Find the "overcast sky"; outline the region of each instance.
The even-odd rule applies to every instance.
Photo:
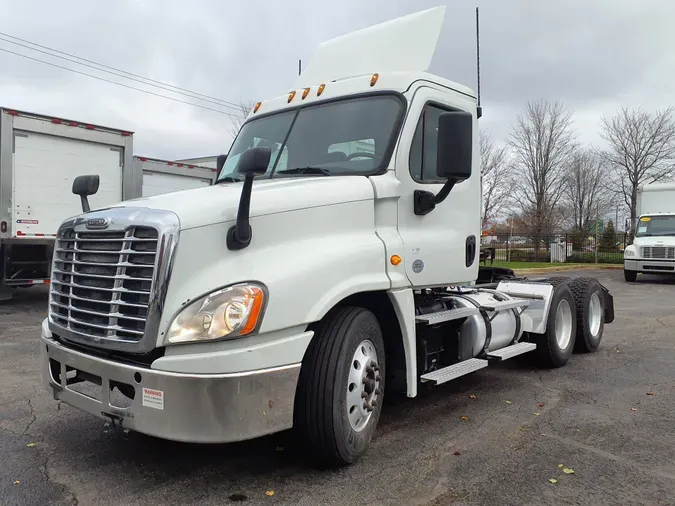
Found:
[[[298,58],[306,61],[321,41],[408,13],[446,3],[447,8],[444,30],[430,71],[475,89],[475,6],[481,9],[481,64],[484,116],[480,125],[500,140],[506,139],[515,116],[528,98],[562,99],[575,114],[575,126],[582,140],[598,143],[597,124],[602,114],[612,114],[620,104],[654,109],[675,103],[675,2],[671,0],[559,0],[555,2],[535,0],[484,0],[444,2],[440,0],[287,0],[280,2],[269,0],[181,0],[117,0],[111,3],[86,0],[0,0],[0,31],[120,69],[231,102],[254,101],[285,93],[295,81]],[[0,105],[135,131],[135,154],[171,159],[211,155],[227,151],[231,141],[229,116],[181,104],[28,60],[0,51]],[[142,85],[51,58],[0,40],[0,47],[135,86]],[[165,90],[144,86],[155,93],[168,94]],[[210,107],[215,105],[172,95]]]

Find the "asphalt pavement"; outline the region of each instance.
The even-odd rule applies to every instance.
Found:
[[[624,283],[621,270],[584,271],[599,278],[615,296],[616,321],[608,326],[599,352],[574,356],[565,368],[554,370],[535,369],[527,359],[513,359],[426,392],[416,399],[387,399],[378,430],[367,455],[354,466],[336,471],[317,471],[306,467],[300,445],[287,433],[233,445],[194,445],[173,443],[133,433],[120,433],[96,418],[53,400],[40,384],[39,325],[46,312],[46,290],[40,287],[21,291],[13,302],[0,305],[0,505],[144,505],[167,504],[214,505],[235,504],[358,505],[628,505],[675,504],[675,280],[651,277],[634,284]]]

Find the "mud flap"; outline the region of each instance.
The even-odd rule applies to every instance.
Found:
[[[605,323],[612,323],[615,317],[614,314],[614,306],[613,297],[605,286],[600,285],[603,291],[604,304],[605,308],[604,310],[605,314]]]

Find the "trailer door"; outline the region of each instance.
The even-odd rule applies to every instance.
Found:
[[[55,235],[59,225],[66,219],[82,212],[79,198],[71,193],[73,179],[78,175],[95,174],[100,175],[100,185],[98,193],[89,198],[92,209],[101,208],[120,202],[122,198],[122,177],[123,157],[122,148],[98,143],[30,132],[15,131],[12,219],[14,227],[12,235]]]
[[[143,170],[143,177],[142,196],[147,197],[177,191],[210,186],[211,180],[191,176],[187,176]]]

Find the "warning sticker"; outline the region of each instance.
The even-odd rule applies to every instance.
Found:
[[[32,224],[36,225],[39,224],[39,220],[17,219],[17,223],[24,224]]]
[[[144,387],[142,390],[142,405],[148,407],[160,410],[164,410],[164,391],[156,390]]]

